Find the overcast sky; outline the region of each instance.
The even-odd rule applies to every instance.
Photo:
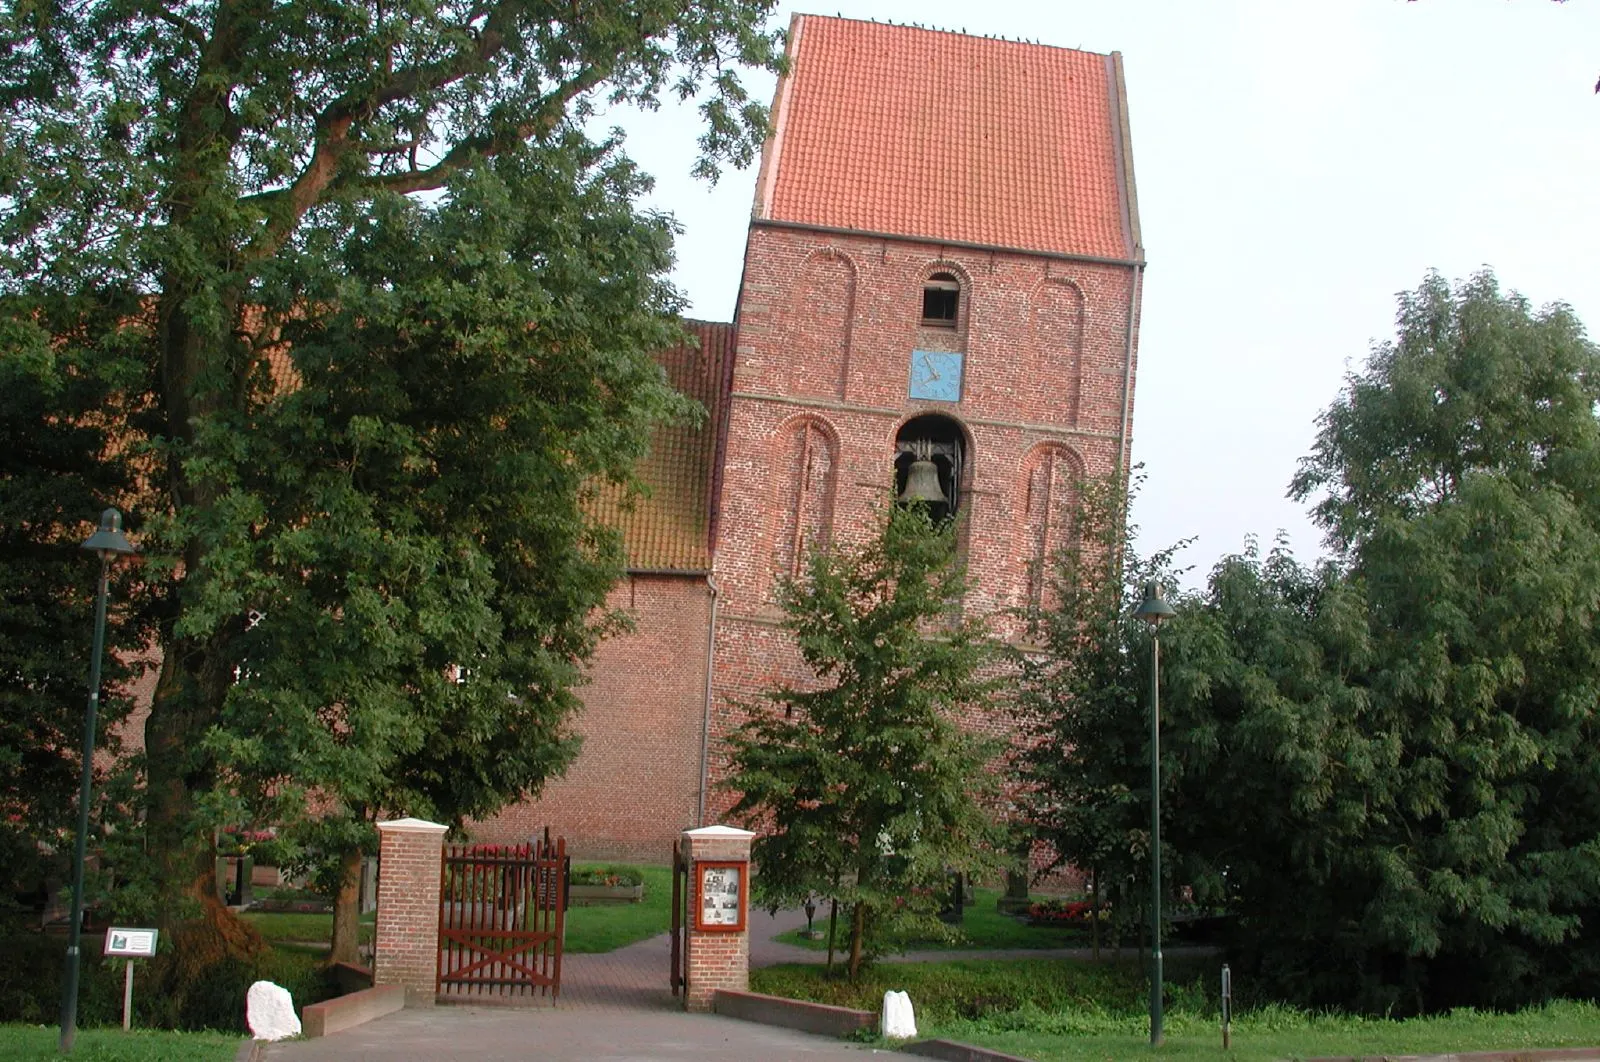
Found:
[[[785,26],[792,11],[892,21],[1124,55],[1140,212],[1148,261],[1133,424],[1134,456],[1148,476],[1134,513],[1146,551],[1193,535],[1191,585],[1252,534],[1267,542],[1282,528],[1303,560],[1321,554],[1320,536],[1284,491],[1324,409],[1374,341],[1392,336],[1396,292],[1415,288],[1430,267],[1453,279],[1486,267],[1537,304],[1567,301],[1597,336],[1600,325],[1600,95],[1600,3],[1539,0],[989,0],[976,4],[921,0],[838,0],[826,7],[785,1],[776,23]],[[674,281],[687,293],[697,318],[732,319],[755,173],[732,171],[713,189],[688,177],[698,128],[693,110],[667,108],[643,120],[621,112],[606,117],[629,130],[629,151],[658,181],[651,205],[672,212],[683,226]],[[774,79],[752,76],[753,94],[770,103]]]

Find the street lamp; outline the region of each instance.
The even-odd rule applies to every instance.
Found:
[[[62,1053],[71,1053],[75,1040],[86,851],[96,719],[100,694],[100,678],[107,608],[109,569],[116,558],[138,552],[121,532],[121,515],[116,508],[108,508],[102,513],[98,529],[81,547],[97,553],[101,560],[91,655],[88,701],[85,714],[77,831],[74,856],[74,882],[61,1014],[59,1048]]]
[[[1161,948],[1161,917],[1162,897],[1160,860],[1159,673],[1159,628],[1161,623],[1175,615],[1175,610],[1163,600],[1160,583],[1150,582],[1144,586],[1144,599],[1133,613],[1135,617],[1149,624],[1152,632],[1150,702],[1151,740],[1151,831],[1152,909],[1151,919],[1152,965],[1150,1004],[1150,1041],[1153,1046],[1161,1045],[1163,1038],[1162,1001],[1163,987],[1163,962]]]

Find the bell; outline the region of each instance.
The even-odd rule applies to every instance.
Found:
[[[908,470],[905,487],[898,500],[902,503],[918,501],[934,505],[948,505],[948,501],[940,486],[937,466],[931,460],[922,457],[912,462]]]

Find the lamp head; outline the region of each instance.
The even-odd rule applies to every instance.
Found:
[[[1144,598],[1133,614],[1137,618],[1147,623],[1154,629],[1158,629],[1162,622],[1176,615],[1175,610],[1162,598],[1162,586],[1157,582],[1148,582],[1144,588]]]
[[[121,530],[122,520],[120,512],[114,508],[108,508],[102,513],[98,529],[81,547],[98,553],[103,560],[110,561],[122,556],[136,554],[137,550],[128,540]]]

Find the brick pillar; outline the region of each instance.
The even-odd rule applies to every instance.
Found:
[[[718,989],[749,990],[749,953],[748,904],[751,845],[755,834],[749,831],[718,825],[683,832],[682,841],[690,868],[689,893],[689,917],[685,935],[687,970],[685,1009],[706,1013],[713,1009],[714,995]],[[737,917],[735,925],[707,925],[708,920],[729,920],[721,899],[713,896],[714,907],[708,914],[702,889],[708,872],[725,883],[731,880],[730,871],[738,874]],[[733,865],[725,868],[714,865],[724,863]]]
[[[373,983],[404,985],[407,1006],[431,1006],[435,1002],[438,962],[438,935],[443,839],[447,826],[413,818],[378,823],[380,842]]]

